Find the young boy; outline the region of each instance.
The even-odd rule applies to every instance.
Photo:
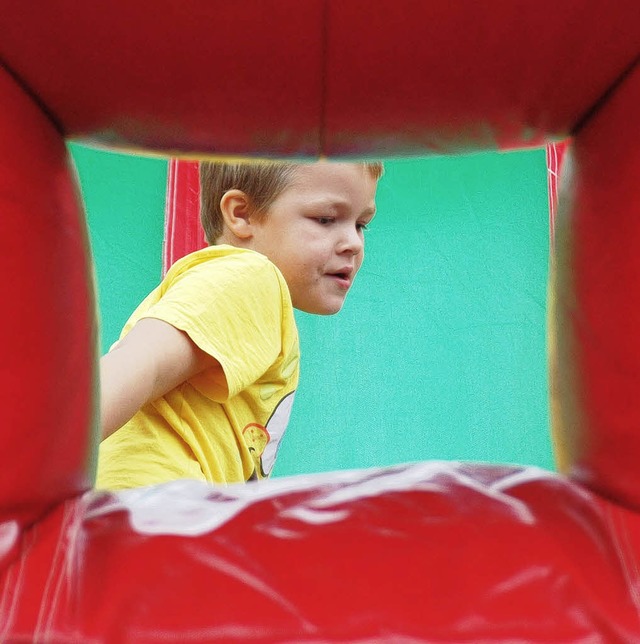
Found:
[[[210,246],[181,259],[170,269],[162,283],[139,306],[124,327],[120,340],[100,362],[102,442],[100,447],[97,480],[98,488],[121,489],[187,477],[220,483],[240,482],[269,476],[286,425],[298,380],[299,347],[292,307],[311,313],[324,315],[338,313],[363,259],[364,231],[375,213],[375,193],[382,168],[380,163],[266,163],[232,164],[215,162],[201,164],[202,221]]]

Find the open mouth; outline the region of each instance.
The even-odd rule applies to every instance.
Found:
[[[338,272],[334,273],[326,274],[334,280],[337,284],[343,288],[348,289],[351,284],[351,274],[348,272]]]

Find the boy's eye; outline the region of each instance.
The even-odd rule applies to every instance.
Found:
[[[357,223],[356,225],[356,229],[359,231],[365,231],[369,229],[369,227],[367,223]]]
[[[329,217],[317,217],[316,220],[319,224],[324,225],[326,225],[333,222],[333,218]]]

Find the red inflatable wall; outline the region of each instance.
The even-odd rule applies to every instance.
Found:
[[[58,0],[35,4],[0,1],[0,145],[3,335],[2,387],[5,413],[0,428],[0,641],[442,641],[587,641],[630,642],[640,640],[639,598],[640,502],[637,375],[640,370],[639,177],[640,25],[638,1],[467,3],[344,0],[172,1],[115,0],[103,5]],[[571,136],[557,219],[554,294],[558,431],[566,448],[566,476],[526,468],[438,463],[280,480],[223,489],[183,481],[110,495],[93,492],[95,329],[92,284],[82,209],[64,143],[71,138],[171,154],[270,156],[392,156],[541,145]]]

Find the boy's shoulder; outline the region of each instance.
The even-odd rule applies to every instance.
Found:
[[[171,267],[160,283],[140,304],[126,323],[121,336],[125,335],[141,317],[145,317],[153,308],[153,316],[166,320],[166,311],[176,307],[182,311],[199,311],[198,315],[204,319],[204,312],[219,310],[209,304],[214,302],[231,310],[240,303],[244,302],[254,306],[258,301],[266,311],[269,304],[279,307],[292,308],[285,280],[275,265],[265,256],[257,252],[224,245],[216,245],[193,252],[176,261]],[[188,301],[190,306],[183,307]],[[163,314],[158,314],[162,308]]]
[[[240,288],[264,286],[270,284],[272,288],[289,293],[283,276],[277,267],[264,255],[256,251],[221,244],[207,247],[189,254],[174,263],[164,278],[160,287],[162,293],[173,285],[186,279],[190,281],[191,275],[197,282],[201,280],[222,287]]]
[[[254,267],[275,267],[266,256],[252,250],[239,248],[234,246],[221,244],[206,247],[188,254],[174,263],[167,273],[169,279],[196,267],[204,264],[224,270],[232,266],[236,268],[241,266]]]

